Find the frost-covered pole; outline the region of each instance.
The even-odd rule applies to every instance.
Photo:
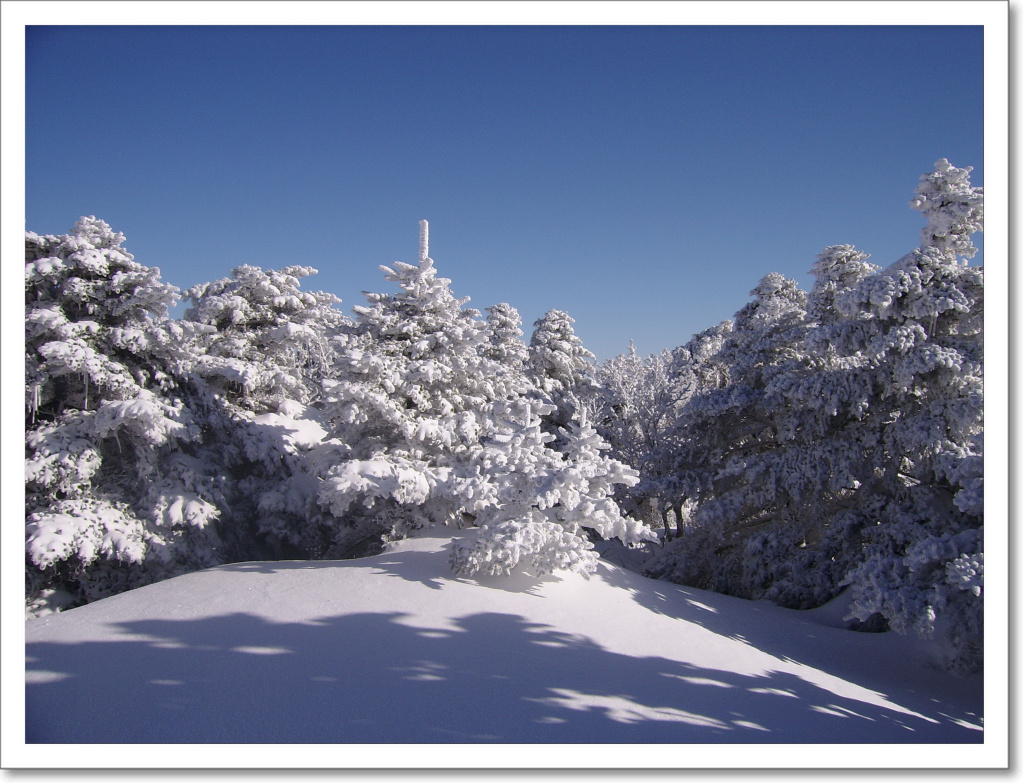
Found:
[[[428,259],[428,240],[429,236],[428,221],[422,219],[419,224],[420,226],[420,248],[419,259],[421,262]]]

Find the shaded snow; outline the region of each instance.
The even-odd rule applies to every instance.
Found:
[[[382,555],[353,561],[242,563],[190,574],[27,623],[26,734],[28,743],[702,743],[974,743],[982,741],[981,678],[964,680],[942,673],[930,660],[927,645],[892,634],[863,634],[832,627],[829,613],[803,613],[654,581],[602,561],[596,575],[464,579],[447,576],[448,529],[436,529],[396,544]]]

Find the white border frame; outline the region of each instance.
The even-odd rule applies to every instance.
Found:
[[[989,541],[986,610],[985,744],[981,745],[641,745],[397,745],[343,746],[299,745],[25,745],[24,740],[24,687],[21,548],[17,525],[5,525],[3,587],[3,715],[0,765],[6,768],[87,769],[91,768],[288,769],[314,768],[461,769],[738,769],[1002,769],[1009,765],[1008,626],[1001,621],[1009,618],[1008,488],[1009,431],[1009,325],[1009,3],[1001,0],[866,2],[563,2],[231,2],[3,2],[1,8],[3,117],[2,154],[2,295],[4,367],[21,365],[21,280],[9,256],[19,256],[24,223],[24,27],[33,24],[267,24],[529,24],[562,25],[593,24],[729,24],[740,18],[746,25],[967,24],[985,26],[985,126],[987,386],[986,390]],[[21,386],[6,382],[0,391],[3,419],[2,485],[5,510],[24,506],[23,455],[12,432],[24,411]]]

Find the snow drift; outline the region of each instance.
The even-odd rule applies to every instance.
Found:
[[[236,563],[189,574],[26,622],[26,743],[613,744],[982,743],[982,677],[958,678],[940,670],[936,653],[922,640],[901,635],[857,633],[840,628],[841,607],[800,612],[647,579],[602,559],[595,574],[462,578],[449,575],[447,563],[451,529],[423,530],[377,556],[349,561]],[[189,765],[187,755],[164,763]]]

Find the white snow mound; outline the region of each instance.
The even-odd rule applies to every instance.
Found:
[[[451,529],[421,531],[379,556],[351,561],[238,563],[182,576],[72,610],[27,621],[26,742],[35,743],[981,743],[982,678],[960,679],[938,670],[925,643],[893,634],[865,634],[835,628],[830,610],[803,613],[646,579],[602,560],[596,574],[470,579],[451,577],[446,561]]]

